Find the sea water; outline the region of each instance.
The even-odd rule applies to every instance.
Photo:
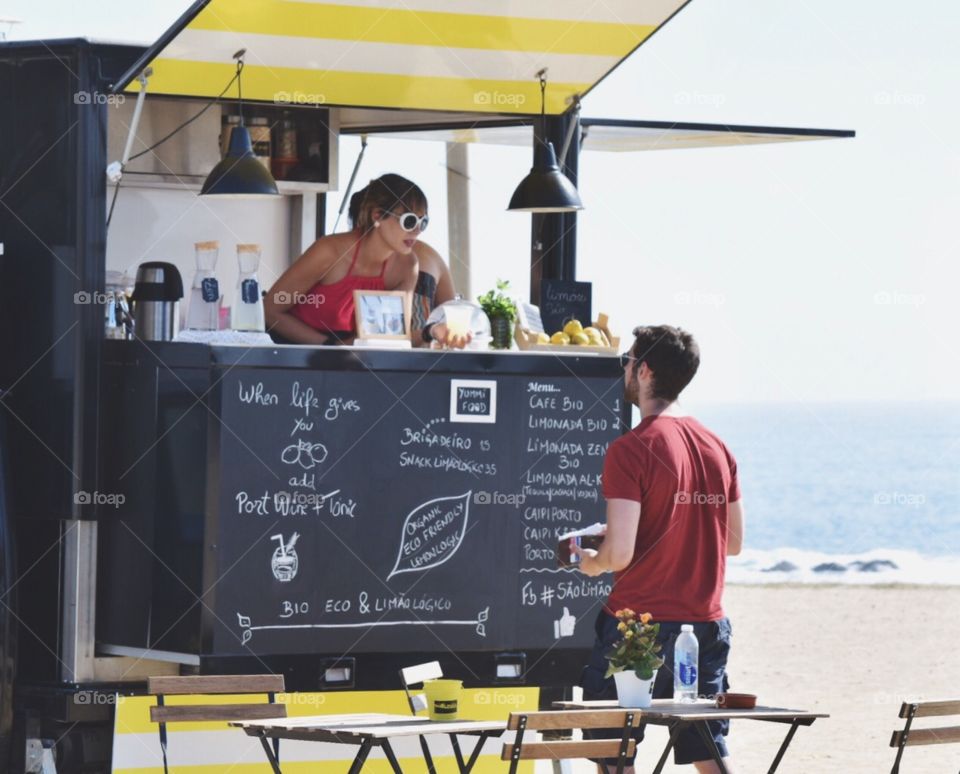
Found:
[[[930,403],[902,404],[781,404],[690,406],[684,408],[723,438],[737,459],[746,519],[746,540],[742,555],[728,559],[727,583],[759,583],[785,582],[862,584],[899,583],[960,585],[960,403]]]

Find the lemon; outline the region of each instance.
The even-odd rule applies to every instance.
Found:
[[[567,334],[562,331],[558,331],[550,337],[550,343],[556,345],[566,345],[570,343],[570,338]]]
[[[551,341],[551,337],[547,334],[543,332],[539,332],[537,335],[537,344],[549,344]]]
[[[590,326],[592,327],[586,327],[583,332],[587,335],[592,345],[603,346],[604,342],[601,332],[597,328]]]
[[[590,339],[587,335],[582,332],[571,334],[570,339],[571,344],[578,345],[586,345],[590,343]]]
[[[569,336],[572,336],[577,333],[582,333],[584,329],[580,321],[573,319],[566,323],[562,331]]]

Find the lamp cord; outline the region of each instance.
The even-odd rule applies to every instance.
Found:
[[[219,102],[232,86],[234,82],[238,82],[238,94],[241,122],[242,126],[242,94],[240,90],[240,75],[243,68],[243,63],[242,59],[238,61],[236,73],[217,97],[210,101],[196,114],[179,125],[158,141],[144,150],[131,156],[128,163],[149,153],[169,140],[179,132],[198,119],[210,108]],[[106,222],[107,229],[109,229],[122,180],[121,178],[115,185]]]

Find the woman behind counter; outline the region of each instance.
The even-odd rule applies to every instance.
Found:
[[[264,299],[267,328],[276,340],[309,344],[351,344],[355,336],[354,290],[401,290],[415,292],[414,305],[431,307],[453,297],[453,287],[445,264],[432,248],[417,241],[428,222],[426,196],[417,185],[399,175],[385,174],[351,197],[349,216],[353,226],[352,231],[320,238],[277,280]],[[414,315],[413,342],[420,345],[423,310],[418,308]],[[432,332],[437,339],[446,335],[445,326],[436,325]],[[462,347],[464,342],[448,342]]]

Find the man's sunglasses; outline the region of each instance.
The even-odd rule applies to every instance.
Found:
[[[396,217],[401,228],[406,232],[413,232],[419,229],[420,232],[426,231],[429,221],[429,216],[426,214],[421,217],[412,212],[406,212],[402,214],[398,214],[391,211],[384,211],[384,214]]]
[[[619,359],[621,368],[626,369],[631,361],[635,361],[639,359],[635,357],[628,353],[624,353],[619,355]]]

